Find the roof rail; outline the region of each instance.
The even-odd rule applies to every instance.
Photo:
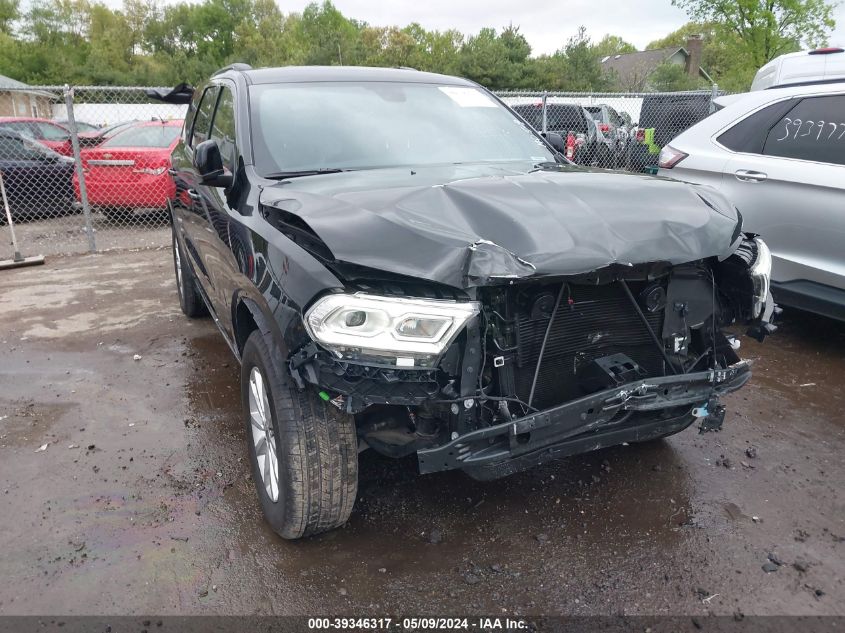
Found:
[[[251,70],[252,66],[246,63],[237,62],[226,66],[216,71],[212,76],[216,76],[230,70],[238,71],[242,71]]]

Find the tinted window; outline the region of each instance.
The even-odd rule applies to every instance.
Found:
[[[585,119],[580,106],[569,106],[557,104],[547,104],[547,130],[552,131],[570,131],[583,133],[587,132]],[[513,109],[537,130],[542,130],[542,105],[516,105]]]
[[[69,139],[69,132],[65,129],[59,126],[43,122],[36,122],[35,124],[41,134],[43,139],[50,141],[64,141]]]
[[[100,147],[109,147],[113,148],[122,147],[165,148],[176,140],[181,129],[175,125],[143,125],[124,130],[101,144]]]
[[[221,154],[224,166],[231,172],[235,171],[236,154],[235,149],[235,124],[233,98],[231,90],[222,86],[211,132],[211,138],[217,141]]]
[[[198,144],[208,139],[209,131],[217,96],[218,90],[217,86],[210,86],[204,93],[195,116],[193,126],[190,146],[194,147]]]
[[[785,115],[779,119],[769,132],[762,152],[766,155],[845,165],[845,96],[806,97]]]
[[[13,130],[29,138],[34,138],[35,133],[29,123],[21,121],[14,121],[10,122],[4,122],[0,125],[4,128]]]
[[[461,163],[553,161],[549,149],[506,109],[481,89],[466,86],[389,82],[316,82],[254,85],[250,87],[255,160],[260,173],[328,168],[352,169]]]
[[[29,160],[30,161],[37,161],[44,160],[49,155],[55,155],[53,152],[33,141],[28,142],[20,138],[18,138],[0,135],[0,160],[17,161]]]
[[[513,106],[513,110],[523,118],[530,125],[537,130],[542,130],[542,104],[537,104],[535,105],[519,105]]]
[[[586,119],[583,111],[580,106],[564,106],[553,104],[548,107],[548,114],[549,128],[553,130],[567,131],[571,131],[579,133],[587,133],[587,128]]]
[[[605,122],[604,120],[605,118],[604,113],[601,107],[587,107],[586,109],[594,120],[600,122]]]
[[[787,113],[793,108],[796,102],[795,100],[787,100],[766,107],[740,121],[720,135],[717,139],[720,144],[733,151],[749,153],[762,153],[764,143],[772,127]]]

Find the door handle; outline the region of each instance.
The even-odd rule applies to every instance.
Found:
[[[190,198],[194,200],[199,200],[200,198],[200,194],[193,189],[189,189],[188,188],[187,193]]]
[[[736,170],[735,175],[736,179],[745,182],[763,182],[768,178],[766,173],[750,170],[742,170]]]

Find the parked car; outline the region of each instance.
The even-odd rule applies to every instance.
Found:
[[[93,147],[99,145],[105,141],[126,129],[139,123],[137,120],[131,120],[115,123],[98,129],[94,131],[82,132],[78,133],[79,142],[81,147]]]
[[[728,105],[673,140],[660,154],[660,174],[682,180],[711,185],[719,190],[739,208],[747,229],[764,236],[772,251],[773,263],[772,277],[773,291],[777,302],[845,320],[845,111],[845,82],[757,91],[728,100]]]
[[[70,133],[67,128],[47,119],[28,117],[0,117],[0,128],[15,131],[26,137],[34,139],[61,155],[70,156],[72,152]]]
[[[721,328],[748,320],[755,338],[769,333],[774,306],[768,293],[768,251],[763,240],[744,235],[736,209],[716,191],[669,180],[580,168],[558,161],[550,145],[481,86],[459,78],[402,69],[339,67],[293,67],[252,70],[241,63],[218,72],[193,96],[182,135],[172,155],[174,178],[191,196],[173,201],[173,257],[180,306],[190,318],[209,311],[241,365],[241,398],[253,480],[267,521],[285,539],[329,530],[346,522],[356,497],[358,451],[367,447],[391,458],[416,454],[421,474],[459,468],[479,480],[500,477],[545,461],[625,442],[641,442],[672,435],[699,421],[704,429],[720,428],[725,411],[718,398],[741,387],[750,377],[750,366],[735,353],[739,342]],[[188,98],[179,91],[157,96],[172,103]]]
[[[619,166],[623,158],[627,146],[629,130],[628,123],[617,111],[608,105],[601,104],[593,106],[585,106],[585,109],[596,123],[601,140],[597,157],[597,161],[600,166],[610,168],[615,168]]]
[[[629,169],[633,171],[648,171],[655,174],[660,149],[682,132],[707,117],[712,111],[712,94],[708,92],[648,94],[644,96],[635,137],[629,151]]]
[[[575,137],[575,149],[571,151],[571,160],[579,164],[590,165],[594,163],[598,154],[599,143],[603,141],[596,125],[589,114],[582,106],[575,104],[546,103],[546,131],[559,134],[565,139],[571,134]],[[543,106],[542,102],[530,104],[520,104],[512,106],[512,109],[537,131],[543,131]]]
[[[100,126],[80,121],[75,121],[76,126],[78,134],[96,132],[100,130]],[[62,120],[58,119],[54,122],[69,131],[70,129],[70,123],[67,119]]]
[[[139,123],[128,127],[99,145],[95,147],[82,150],[81,154],[89,203],[107,217],[113,219],[127,219],[137,210],[166,210],[168,202],[176,196],[176,189],[172,178],[168,172],[170,165],[170,155],[177,141],[182,124],[182,120]],[[74,188],[79,198],[79,178],[74,174]]]
[[[791,53],[782,55],[769,62],[758,70],[752,83],[751,91],[761,90],[792,85],[805,85],[817,83],[845,81],[845,49],[838,47],[826,47],[813,50]]]
[[[13,219],[32,217],[48,217],[67,213],[73,211],[74,195],[71,181],[74,164],[72,159],[60,155],[41,144],[14,131],[0,127],[0,169],[2,173],[6,196]],[[6,223],[5,211],[0,205],[0,223]]]

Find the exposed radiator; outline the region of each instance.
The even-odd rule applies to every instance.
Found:
[[[571,286],[571,302],[565,293],[553,323],[544,354],[533,403],[537,408],[546,408],[578,397],[586,393],[579,385],[578,373],[593,359],[617,353],[625,353],[651,376],[663,375],[663,359],[621,286],[616,283],[602,286]],[[524,315],[516,319],[517,347],[515,380],[518,397],[527,401],[537,360],[548,323],[548,317],[530,318]],[[648,321],[657,335],[662,335],[663,310],[653,313],[645,312]],[[631,290],[636,297],[642,285],[630,283]]]

